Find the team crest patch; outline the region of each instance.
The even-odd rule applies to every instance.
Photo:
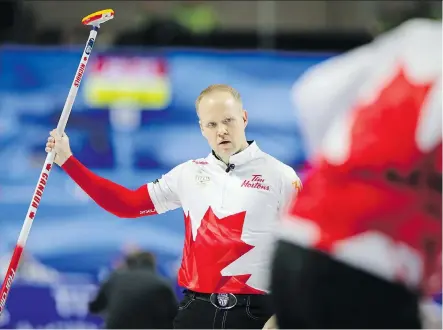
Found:
[[[195,179],[198,184],[202,184],[202,185],[206,184],[210,182],[210,177],[206,175],[202,174],[197,174],[195,177]]]
[[[222,307],[226,307],[229,301],[229,295],[225,293],[222,293],[217,295],[217,300],[220,306]]]

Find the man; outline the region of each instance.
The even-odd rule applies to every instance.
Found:
[[[305,74],[294,87],[294,98],[311,153],[312,169],[304,181],[304,192],[291,202],[279,232],[280,239],[273,264],[271,289],[274,295],[278,325],[282,328],[420,328],[419,300],[424,294],[436,259],[441,257],[441,237],[442,109],[442,29],[441,22],[413,20],[378,38],[370,44],[322,63]]]
[[[117,270],[102,284],[96,297],[89,305],[89,309],[91,313],[105,313],[106,329],[169,329],[173,327],[173,320],[176,315],[177,309],[177,302],[171,286],[155,273],[155,259],[151,253],[145,252],[135,252],[128,256],[123,267]]]
[[[185,296],[180,305],[174,326],[178,328],[261,328],[272,314],[269,307],[268,286],[268,277],[273,239],[272,233],[289,196],[299,180],[294,170],[259,149],[257,142],[246,140],[245,129],[248,123],[248,113],[243,109],[240,94],[228,85],[211,85],[201,93],[196,102],[196,108],[202,133],[213,150],[207,157],[182,163],[161,178],[135,190],[131,190],[97,176],[82,165],[70,152],[68,136],[59,137],[54,130],[48,140],[46,151],[56,150],[55,162],[102,208],[120,217],[131,218],[157,214],[181,207],[185,214],[185,242],[181,267],[178,276],[178,283],[186,289]]]

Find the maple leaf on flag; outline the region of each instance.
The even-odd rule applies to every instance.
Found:
[[[386,171],[387,164],[406,170],[420,158],[422,153],[416,145],[417,126],[421,115],[423,106],[435,82],[416,82],[409,77],[404,66],[399,66],[398,70],[389,81],[384,83],[377,95],[369,102],[358,101],[351,113],[353,118],[349,141],[349,159],[339,168],[346,173],[357,168]]]
[[[210,293],[240,293],[244,292],[253,293],[264,293],[261,291],[253,288],[247,285],[246,281],[250,278],[251,274],[242,274],[234,276],[223,276],[221,273],[224,268],[255,247],[242,241],[241,238],[246,212],[242,212],[222,218],[218,218],[213,212],[211,207],[209,207],[202,220],[200,227],[198,228],[195,240],[193,239],[191,219],[189,215],[185,215],[185,243],[182,263],[179,273],[179,284],[185,287],[190,288],[199,292]]]
[[[423,173],[430,171],[423,166],[423,159],[429,159],[417,146],[417,127],[425,110],[424,105],[435,83],[432,78],[427,82],[411,78],[404,65],[400,65],[389,80],[381,81],[371,98],[367,98],[363,101],[359,99],[349,112],[351,118],[348,136],[342,144],[342,151],[347,157],[333,164],[325,157],[321,157],[306,180],[304,191],[293,204],[289,212],[294,219],[313,219],[316,226],[322,229],[313,247],[332,254],[336,244],[357,240],[368,232],[373,231],[381,232],[396,241],[406,240],[410,246],[421,249],[423,233],[441,233],[441,221],[427,220],[427,216],[423,214],[416,216],[418,194],[412,189],[406,188],[406,183],[411,174],[418,170]],[[426,194],[426,201],[432,200],[429,191],[424,190]],[[433,205],[441,205],[441,193]],[[419,185],[426,189],[426,178]],[[401,268],[397,276],[403,276]],[[441,211],[437,218],[441,220]],[[337,130],[336,134],[343,134]]]

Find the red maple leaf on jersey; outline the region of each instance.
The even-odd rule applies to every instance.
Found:
[[[254,247],[241,240],[242,231],[246,212],[237,213],[223,218],[218,218],[209,207],[203,218],[194,242],[192,234],[192,226],[189,214],[185,216],[185,242],[183,258],[178,277],[179,284],[184,287],[200,292],[207,293],[262,293],[262,291],[253,288],[247,285],[246,281],[250,278],[251,274],[242,274],[234,276],[224,276],[220,273],[224,268],[242,256]]]

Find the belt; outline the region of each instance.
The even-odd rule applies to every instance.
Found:
[[[263,301],[268,297],[267,295],[253,294],[243,294],[221,293],[200,293],[189,290],[185,290],[185,295],[191,298],[204,301],[209,302],[217,308],[220,309],[230,309],[236,306],[250,306],[252,301],[259,300],[263,299]]]

